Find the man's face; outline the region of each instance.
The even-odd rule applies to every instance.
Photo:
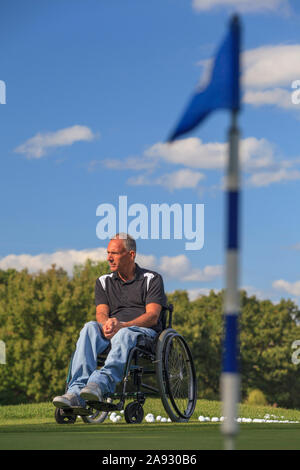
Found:
[[[122,272],[127,270],[134,260],[134,252],[132,251],[128,252],[125,247],[122,239],[116,239],[110,241],[108,245],[107,252],[107,260],[110,266],[112,272],[118,271]]]

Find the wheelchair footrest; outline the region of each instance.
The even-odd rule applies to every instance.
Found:
[[[101,411],[115,411],[123,409],[123,405],[122,403],[112,404],[114,403],[98,402],[100,401],[93,402],[89,401],[87,402],[88,406]]]
[[[81,407],[74,407],[70,408],[64,408],[63,410],[63,414],[65,414],[67,416],[88,416],[92,414],[93,414],[93,410],[91,408]]]

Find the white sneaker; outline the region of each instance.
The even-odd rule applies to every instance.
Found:
[[[103,396],[101,389],[97,383],[91,382],[90,382],[82,389],[80,393],[80,397],[84,399],[86,401],[100,401],[100,402],[104,401]]]
[[[59,408],[69,408],[81,406],[78,396],[74,394],[70,393],[63,394],[65,395],[55,397],[53,400],[53,405]]]

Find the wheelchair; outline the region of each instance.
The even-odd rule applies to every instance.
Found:
[[[76,407],[69,409],[56,408],[55,413],[56,422],[60,424],[74,423],[79,415],[84,422],[98,424],[103,422],[110,412],[123,410],[126,423],[141,423],[144,417],[143,406],[147,396],[159,395],[165,410],[172,422],[188,422],[194,411],[197,399],[197,388],[195,368],[192,355],[189,347],[183,336],[172,328],[173,305],[169,304],[161,313],[162,331],[153,339],[141,335],[136,345],[129,352],[122,381],[118,386],[115,393],[105,397],[105,402],[87,402],[87,408]],[[98,367],[102,367],[110,349],[110,345],[97,359]],[[66,382],[66,391],[71,377],[71,361]],[[156,378],[154,384],[145,383],[152,375]],[[129,399],[133,400],[125,406],[125,401]],[[132,390],[128,392],[129,384]]]

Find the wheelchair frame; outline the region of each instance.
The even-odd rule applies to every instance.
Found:
[[[106,397],[106,402],[87,402],[87,408],[56,408],[55,413],[55,418],[58,424],[69,423],[74,423],[78,415],[87,423],[102,423],[111,411],[120,411],[124,409],[125,401],[129,398],[135,399],[125,407],[124,414],[127,423],[141,423],[144,416],[143,406],[147,396],[155,394],[160,396],[166,412],[173,422],[187,422],[193,414],[197,398],[197,389],[195,369],[191,352],[184,338],[172,328],[173,305],[169,304],[161,313],[162,331],[153,340],[141,335],[136,346],[129,351],[122,382],[121,390]],[[174,391],[183,380],[185,370],[188,376],[187,381],[187,398],[176,396]],[[157,388],[143,382],[143,376],[156,375]],[[98,358],[97,365],[103,367],[109,348],[107,348]],[[138,364],[140,359],[149,360],[152,364],[152,368],[146,368]],[[127,392],[126,388],[131,377],[136,390],[135,392]],[[66,384],[66,391],[71,377],[71,359]],[[181,372],[176,371],[178,361],[181,365]],[[118,404],[111,402],[119,398]],[[173,372],[169,372],[169,368],[175,368]],[[172,392],[172,380],[175,384]],[[170,354],[175,355],[174,360]]]

